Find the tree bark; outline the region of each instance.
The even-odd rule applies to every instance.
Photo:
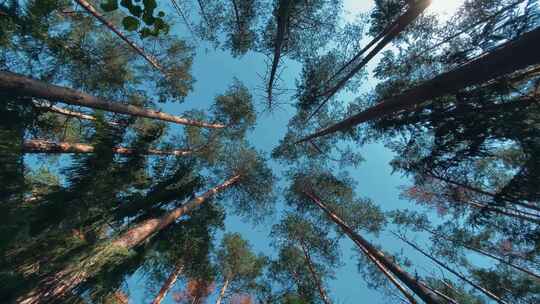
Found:
[[[111,112],[155,119],[185,125],[200,127],[219,129],[225,128],[225,125],[217,123],[211,123],[193,120],[165,113],[158,111],[120,103],[109,102],[97,97],[78,91],[68,88],[50,84],[13,73],[4,71],[0,71],[0,90],[5,92],[14,96],[19,96],[41,98],[53,101],[59,101],[67,104],[80,106],[107,111]]]
[[[240,18],[238,8],[236,1],[237,0],[231,0],[231,1],[233,5],[233,9],[237,26],[237,28],[240,34],[242,28],[241,21],[240,23]]]
[[[37,101],[34,101],[34,103],[38,108],[43,109],[47,111],[57,113],[62,115],[84,120],[95,121],[96,119],[94,116],[79,112],[66,109],[59,107],[56,106],[50,103],[45,103]],[[120,124],[113,122],[107,122],[108,125],[116,126]]]
[[[406,243],[425,256],[443,268],[456,276],[467,283],[483,293],[495,301],[501,304],[509,304],[502,299],[491,292],[468,279],[459,273],[443,263],[431,255],[427,253],[411,242],[404,238],[394,233],[394,235]]]
[[[207,24],[208,28],[211,29],[211,25],[208,19],[207,15],[205,11],[204,6],[201,1],[202,0],[197,0],[198,5],[201,12],[201,15]]]
[[[159,291],[157,295],[152,302],[152,304],[160,304],[168,292],[174,284],[176,281],[178,277],[183,270],[183,265],[178,265],[174,270],[169,276]]]
[[[328,101],[340,90],[344,87],[347,82],[356,74],[374,57],[387,45],[394,39],[409,25],[431,4],[431,0],[420,0],[413,3],[410,8],[388,27],[383,32],[383,37],[377,37],[380,41],[371,52],[368,53],[349,73],[339,80],[337,84],[324,92],[321,96],[325,96],[324,100],[308,118],[307,121],[316,114],[322,107]],[[374,39],[371,43],[358,54],[357,54],[353,60],[358,59],[364,51],[378,40]],[[338,73],[344,70],[346,66],[342,67]]]
[[[82,0],[74,0],[79,4],[87,11],[113,32],[121,39],[125,42],[155,68],[161,72],[165,74],[164,70],[154,57],[148,54],[140,47],[130,40],[124,35],[110,22],[105,19],[104,16],[99,13],[88,1]]]
[[[314,281],[317,286],[321,299],[325,304],[332,304],[325,290],[319,277],[316,272],[311,260],[311,258],[308,250],[303,240],[300,240],[301,248],[303,252],[305,260],[312,277]]]
[[[540,39],[540,28],[537,28],[512,41],[506,43],[492,51],[448,72],[440,74],[434,78],[406,91],[401,94],[383,100],[376,105],[295,142],[300,143],[315,138],[352,128],[361,123],[381,118],[386,116],[415,106],[419,106],[425,102],[452,92],[493,79],[518,70],[540,63],[540,54],[535,47]]]
[[[276,17],[277,28],[276,33],[276,37],[274,43],[274,51],[267,89],[269,108],[272,106],[274,84],[280,59],[281,59],[282,48],[285,37],[285,33],[288,21],[289,8],[290,0],[279,0],[278,14]]]
[[[220,304],[224,296],[229,284],[229,278],[228,278],[226,279],[225,279],[224,283],[221,289],[218,297],[216,301],[216,304]]]
[[[381,263],[386,268],[424,301],[429,304],[439,304],[443,303],[440,298],[424,286],[415,278],[408,273],[372,245],[372,244],[358,234],[350,227],[337,215],[333,212],[312,192],[305,191],[303,192],[331,218],[349,237],[352,240],[364,251],[369,253],[368,257],[372,256],[372,260],[374,259]]]
[[[151,218],[128,230],[119,237],[111,242],[112,247],[127,249],[134,248],[148,239],[153,235],[171,224],[183,215],[191,211],[198,206],[202,204],[207,200],[238,182],[241,177],[240,175],[235,175],[223,183],[207,191],[201,195],[176,208],[159,218]],[[79,285],[87,280],[91,275],[86,271],[72,271],[68,267],[51,278],[47,278],[37,285],[38,286],[26,294],[17,299],[17,303],[24,304],[50,303],[59,300],[65,296]]]
[[[475,202],[467,201],[463,201],[463,203],[477,209],[481,209],[498,214],[510,217],[527,221],[532,223],[539,224],[540,224],[540,219],[530,217],[525,215],[521,212],[519,210],[511,209],[508,211],[493,207],[488,205]]]
[[[443,293],[436,289],[430,287],[430,286],[423,282],[421,282],[424,286],[430,290],[446,300],[450,303],[455,304],[460,304],[453,299],[447,295]]]
[[[203,203],[211,197],[219,193],[233,185],[239,181],[241,177],[240,175],[235,175],[219,185],[207,191],[200,196],[196,197],[180,207],[174,209],[160,218],[149,219],[134,227],[125,232],[124,234],[113,242],[114,245],[124,248],[132,248],[138,245],[155,233],[163,229],[171,224],[183,215],[191,211]]]
[[[77,154],[88,153],[92,153],[95,151],[95,147],[91,145],[82,143],[54,142],[37,139],[31,139],[33,140],[28,140],[23,143],[23,153],[44,153],[51,154],[72,153]],[[194,152],[191,150],[165,150],[149,149],[141,152],[141,153],[147,155],[164,155],[185,156],[190,155]],[[135,153],[134,149],[122,147],[113,147],[112,149],[114,153],[127,155]]]

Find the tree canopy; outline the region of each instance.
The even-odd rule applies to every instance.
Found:
[[[0,1],[0,283],[0,303],[159,303],[314,304],[348,303],[353,300],[340,284],[351,291],[374,290],[382,302],[443,304],[536,303],[540,301],[540,93],[540,8],[537,0],[462,0],[454,12],[441,13],[445,0],[376,0],[358,15],[347,0],[215,0],[206,1],[54,0]],[[364,164],[391,155],[391,161],[375,168]],[[393,196],[396,181],[400,195]]]

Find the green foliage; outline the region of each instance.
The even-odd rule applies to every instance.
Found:
[[[222,95],[216,97],[213,110],[217,120],[227,125],[228,127],[226,131],[231,138],[243,138],[248,130],[253,129],[256,122],[257,116],[252,100],[252,96],[248,90],[239,80],[235,79],[233,83],[227,91]]]
[[[294,143],[303,136],[404,91],[538,27],[539,11],[535,0],[468,1],[446,25],[426,14],[401,33],[373,71],[378,85],[353,103],[344,103],[334,97],[322,106],[331,87],[362,57],[349,61],[364,45],[364,31],[375,37],[409,7],[412,1],[376,0],[373,11],[349,24],[340,24],[341,0],[292,1],[214,0],[189,2],[200,23],[193,34],[231,51],[234,58],[255,50],[274,59],[272,68],[275,79],[286,57],[303,63],[293,98],[296,111],[272,157],[289,168],[285,176],[290,185],[283,191],[285,205],[271,234],[276,253],[271,259],[253,252],[250,244],[238,234],[226,233],[217,249],[214,243],[226,215],[235,214],[257,224],[269,219],[274,212],[278,182],[265,156],[245,142],[258,117],[253,94],[236,78],[226,92],[216,97],[211,109],[184,112],[185,117],[225,124],[226,128],[215,130],[190,126],[178,129],[147,119],[138,119],[97,111],[90,113],[96,120],[81,120],[50,112],[45,105],[56,102],[0,94],[0,302],[13,302],[16,297],[37,288],[45,302],[50,300],[44,291],[62,275],[86,279],[64,300],[108,303],[134,273],[143,277],[153,295],[173,269],[182,266],[192,300],[202,301],[213,288],[213,282],[229,280],[228,294],[249,293],[263,303],[322,303],[317,285],[325,288],[340,264],[339,242],[344,234],[305,193],[314,193],[354,230],[377,235],[385,226],[429,236],[429,252],[510,303],[537,303],[540,291],[538,282],[510,265],[537,271],[540,245],[538,222],[540,167],[537,156],[540,149],[539,72],[535,67],[428,101],[422,105],[337,134],[301,144]],[[156,103],[182,102],[193,88],[192,68],[195,46],[168,33],[174,25],[154,0],[100,0],[106,18],[129,32],[139,32],[139,43],[153,54],[163,71],[141,64],[142,59],[94,18],[74,7],[71,1],[5,1],[0,4],[0,68],[89,93],[113,102],[156,108]],[[397,154],[391,165],[414,183],[402,195],[428,209],[383,212],[376,203],[357,194],[355,181],[341,170],[361,163],[358,144],[383,140]],[[217,184],[238,175],[239,181],[131,249],[112,246],[112,241],[143,222],[159,218]],[[22,143],[29,138],[88,143],[95,147],[94,153],[56,157],[23,155]],[[484,304],[475,290],[444,278],[414,273],[428,285],[461,303]],[[373,289],[395,291],[387,279],[363,254],[359,257],[359,271]],[[193,153],[185,157],[147,157],[143,152],[149,149],[190,149]],[[499,258],[497,264],[476,267],[470,253]],[[408,269],[412,267],[405,250],[399,254],[385,253]],[[352,92],[357,92],[365,73],[361,71],[345,85]],[[123,156],[112,152],[114,146],[126,146],[134,152]]]
[[[347,175],[336,177],[330,172],[324,169],[314,167],[309,169],[293,171],[291,174],[291,184],[286,194],[287,203],[300,212],[308,212],[318,215],[327,221],[329,221],[324,213],[306,196],[306,192],[314,191],[316,195],[350,226],[354,229],[361,229],[369,232],[376,233],[383,227],[386,221],[385,217],[378,206],[369,200],[357,198],[353,190],[354,183]]]
[[[216,253],[216,265],[223,282],[227,280],[229,283],[228,294],[240,293],[242,292],[247,293],[254,289],[256,285],[256,280],[262,273],[263,269],[267,263],[267,258],[261,254],[257,255],[253,253],[250,244],[237,233],[226,233],[223,237],[221,244]]]
[[[139,31],[141,38],[153,37],[157,37],[160,35],[165,35],[169,32],[170,26],[163,18],[166,14],[162,11],[158,11],[157,16],[154,16],[157,6],[157,2],[154,0],[142,0],[142,6],[139,6],[140,0],[132,1],[134,0],[120,0],[120,6],[126,9],[130,16],[125,16],[122,20],[122,24],[125,30],[130,31]],[[119,9],[118,0],[106,0],[101,2],[100,7],[106,12],[112,12]],[[145,24],[141,26],[141,20]]]

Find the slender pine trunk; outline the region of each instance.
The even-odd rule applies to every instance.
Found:
[[[332,304],[323,286],[319,276],[317,274],[314,267],[308,250],[306,245],[303,240],[300,240],[301,249],[302,249],[306,263],[308,266],[309,271],[316,285],[320,295],[322,301],[326,304]]]
[[[183,270],[183,265],[178,265],[174,270],[169,276],[165,282],[152,302],[152,304],[160,304],[168,292],[174,284],[176,281],[178,277]]]
[[[28,140],[23,143],[23,153],[38,153],[55,154],[70,153],[79,154],[92,153],[95,151],[95,147],[91,145],[82,143],[57,142],[53,142],[45,140],[36,139]],[[191,150],[166,150],[149,149],[140,152],[143,154],[150,155],[164,155],[185,156],[190,155],[194,152]],[[134,149],[122,147],[113,147],[112,149],[114,153],[127,155],[135,153]]]
[[[285,34],[287,26],[290,7],[290,0],[279,0],[279,5],[276,20],[277,25],[276,36],[274,43],[274,51],[273,58],[271,66],[267,88],[267,96],[269,107],[271,109],[273,98],[273,92],[275,80],[282,52],[283,43],[285,39]]]
[[[430,229],[423,227],[422,229],[427,232],[438,238],[444,239],[451,242],[470,250],[495,260],[506,265],[524,273],[531,276],[540,281],[540,276],[527,269],[509,262],[493,254],[482,249],[476,248],[465,243],[461,241],[449,238],[434,231]]]
[[[423,250],[413,243],[406,239],[394,233],[394,235],[400,239],[431,260],[443,268],[470,285],[484,294],[495,301],[501,304],[509,304],[503,300],[499,297],[488,290],[480,286],[462,275],[437,259]]]
[[[492,212],[497,214],[519,219],[533,223],[538,224],[540,224],[540,219],[527,216],[522,212],[518,210],[512,209],[508,210],[508,211],[493,207],[485,204],[469,201],[463,201],[463,203],[477,209],[485,210],[489,212]]]
[[[226,278],[223,285],[221,289],[218,297],[216,301],[216,304],[221,304],[221,302],[226,292],[230,281],[229,278]]]
[[[371,256],[378,261],[394,275],[398,278],[410,289],[428,304],[438,304],[443,303],[440,298],[424,286],[415,278],[400,267],[393,260],[386,256],[369,242],[358,234],[341,219],[338,215],[333,212],[312,192],[304,191],[304,193],[332,219],[362,250],[368,252],[370,257]]]
[[[72,117],[83,120],[96,121],[96,119],[94,116],[79,112],[66,109],[59,107],[56,106],[48,102],[46,102],[34,101],[34,103],[38,108],[51,112],[59,114],[70,117]],[[120,125],[118,123],[114,122],[106,122],[109,125],[116,126]]]
[[[240,34],[242,26],[241,25],[239,13],[238,8],[236,1],[237,0],[231,0],[231,1],[233,5],[233,9],[235,17],[237,27],[239,34]]]
[[[210,23],[204,8],[203,2],[202,4],[201,0],[197,0],[198,5],[201,13],[201,15],[205,21],[209,29],[211,29],[211,23]]]
[[[13,73],[4,71],[0,71],[0,90],[13,96],[30,97],[40,98],[52,101],[59,101],[63,103],[107,111],[116,113],[148,118],[180,124],[206,128],[221,129],[227,126],[217,123],[211,123],[189,119],[165,113],[158,111],[120,103],[107,101],[73,89],[50,84]]]
[[[414,2],[406,12],[397,18],[398,19],[382,32],[386,32],[381,38],[377,37],[380,41],[371,52],[370,52],[352,69],[333,86],[321,95],[326,97],[317,108],[308,118],[308,120],[316,114],[322,107],[328,101],[340,90],[344,87],[347,82],[353,77],[374,57],[387,45],[394,39],[408,26],[431,4],[431,0],[419,0],[421,1]],[[353,60],[357,60],[367,48],[366,46]],[[345,66],[338,71],[341,72],[347,67]],[[371,47],[370,45],[376,42],[374,39],[368,46]]]
[[[442,181],[446,183],[451,184],[470,191],[483,195],[488,196],[494,199],[497,195],[495,193],[489,192],[476,187],[471,186],[467,184],[459,182],[440,176],[433,174],[427,173],[425,176]],[[503,200],[511,204],[517,205],[525,208],[534,210],[540,212],[540,207],[530,204],[512,200],[510,200],[503,198]]]
[[[161,72],[165,74],[164,70],[154,57],[148,54],[140,47],[130,40],[123,34],[110,22],[104,18],[104,16],[99,13],[92,5],[92,4],[87,1],[83,0],[74,0],[79,4],[87,11],[113,32],[121,39],[125,42],[155,68]]]
[[[114,245],[124,248],[132,248],[141,243],[157,232],[163,229],[171,224],[183,215],[190,212],[210,198],[237,183],[241,177],[240,175],[235,175],[219,185],[209,190],[179,207],[172,210],[160,218],[149,219],[134,227],[125,232],[124,234],[113,242]]]
[[[230,187],[239,181],[241,177],[240,175],[235,175],[223,183],[207,191],[201,195],[176,208],[159,218],[151,218],[129,229],[116,239],[111,242],[110,248],[124,249],[128,250],[137,246],[147,240],[152,236],[170,225],[183,215],[190,212],[210,198]],[[17,303],[24,304],[50,303],[62,299],[78,286],[92,276],[87,270],[74,271],[70,268],[67,268],[52,277],[47,278],[40,283],[31,291],[17,299]],[[97,258],[92,256],[90,263],[96,263]],[[87,265],[87,269],[91,269],[93,265]]]
[[[441,297],[448,301],[449,303],[454,304],[459,304],[452,298],[436,289],[431,287],[427,284],[423,282],[422,283],[423,285],[430,290]]]
[[[352,128],[364,122],[375,120],[397,112],[418,106],[427,101],[470,86],[479,84],[515,71],[540,63],[540,54],[535,47],[540,39],[540,27],[510,41],[492,51],[448,72],[440,74],[434,78],[404,92],[398,95],[381,101],[376,105],[303,138],[295,143],[301,143],[312,139]]]

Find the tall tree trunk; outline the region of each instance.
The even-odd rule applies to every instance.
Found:
[[[201,195],[176,208],[159,218],[153,218],[146,220],[125,232],[120,236],[111,242],[111,248],[119,248],[128,250],[137,246],[147,240],[152,236],[170,225],[183,215],[191,211],[213,196],[232,186],[240,180],[241,175],[235,175],[223,183],[207,191]],[[17,303],[24,304],[50,303],[58,300],[64,297],[91,276],[89,272],[85,270],[74,271],[69,267],[54,276],[47,278],[40,283],[31,291],[17,299]],[[95,263],[96,257],[94,257],[89,259]]]
[[[28,140],[23,143],[23,153],[73,153],[77,154],[86,153],[93,153],[95,150],[94,146],[88,144],[80,143],[57,142],[45,141],[47,140],[31,139],[33,140]],[[141,152],[142,154],[151,155],[166,155],[183,156],[190,155],[194,152],[191,150],[165,150],[149,149]],[[136,151],[130,148],[120,147],[113,147],[112,149],[114,153],[121,154],[132,154]]]
[[[240,34],[242,27],[240,20],[240,18],[238,8],[236,1],[237,0],[231,0],[231,1],[233,5],[233,9],[235,17],[237,27],[239,34]]]
[[[540,63],[540,54],[535,47],[540,39],[540,28],[536,28],[514,40],[507,42],[500,47],[463,65],[448,72],[440,74],[434,78],[404,92],[396,96],[383,100],[376,105],[306,137],[295,143],[299,143],[339,131],[350,129],[361,123],[381,118],[391,114],[417,106],[427,101],[446,94],[499,77],[512,72]]]
[[[124,35],[110,22],[105,19],[104,16],[99,13],[92,5],[92,4],[87,1],[83,0],[74,0],[79,4],[87,11],[113,32],[121,39],[125,42],[155,68],[161,72],[165,74],[164,70],[154,57],[148,54],[140,47],[130,40]]]
[[[201,13],[201,15],[207,24],[208,28],[211,29],[211,25],[209,21],[206,13],[204,7],[203,2],[202,4],[201,0],[197,0],[198,5]]]
[[[505,12],[521,4],[521,1],[516,1],[505,7],[491,15],[480,19],[476,22],[458,32],[451,35],[447,37],[443,40],[436,44],[426,49],[421,50],[422,54],[430,53],[453,39],[475,28],[476,27],[493,19]],[[414,55],[408,61],[414,62],[420,55]]]
[[[34,103],[38,108],[51,112],[57,113],[62,115],[84,120],[95,121],[96,119],[94,116],[79,112],[66,109],[59,107],[56,106],[51,103],[48,102],[34,101]],[[113,122],[107,122],[108,125],[116,126],[120,124]]]
[[[461,241],[450,238],[440,234],[428,228],[422,227],[423,230],[429,233],[438,238],[444,239],[451,242],[482,255],[486,256],[506,265],[515,269],[531,276],[540,281],[540,276],[527,269],[509,262],[503,259],[502,258],[482,249],[476,248],[465,243]]]
[[[302,249],[307,266],[314,281],[317,286],[321,299],[325,304],[332,304],[323,286],[319,276],[318,275],[312,263],[312,261],[308,250],[303,240],[300,240],[301,249]]]
[[[194,39],[197,39],[197,35],[195,35],[193,29],[192,29],[190,24],[183,11],[179,4],[178,4],[176,0],[171,0],[171,2],[177,13],[182,19],[187,28]]]
[[[418,246],[398,234],[392,233],[397,237],[431,260],[443,268],[456,276],[484,294],[495,301],[501,304],[509,304],[504,301],[499,297],[488,290],[482,287],[468,279],[456,271],[452,269],[434,257],[418,247]]]
[[[123,292],[121,290],[117,290],[114,294],[113,296],[116,301],[116,303],[121,304],[129,304],[129,299],[127,295]]]
[[[137,245],[138,245],[155,233],[163,229],[171,224],[183,215],[191,211],[203,203],[210,198],[228,188],[236,183],[240,180],[241,175],[235,175],[219,185],[209,190],[179,207],[174,209],[160,218],[149,219],[134,227],[125,232],[124,234],[113,242],[114,245],[124,248],[132,248]]]
[[[216,301],[216,304],[220,304],[225,294],[228,287],[230,281],[229,278],[226,278],[223,285],[221,289],[218,297]]]
[[[425,176],[442,181],[446,183],[451,184],[470,191],[476,193],[494,198],[497,197],[495,193],[490,192],[474,187],[464,183],[458,182],[448,178],[443,177],[438,175],[427,173]],[[529,209],[540,211],[540,207],[531,204],[505,199],[503,197],[503,200],[511,204],[513,204]]]
[[[276,37],[274,43],[274,51],[273,58],[271,66],[267,88],[267,97],[269,105],[269,109],[272,106],[274,85],[279,63],[281,59],[283,43],[285,39],[285,34],[288,22],[289,16],[290,4],[290,0],[279,0],[279,4],[278,11],[276,18],[277,28],[276,33]]]
[[[431,287],[427,284],[423,282],[422,283],[423,285],[430,290],[441,297],[448,301],[449,303],[454,304],[459,304],[452,298],[436,289]]]
[[[204,122],[185,118],[165,113],[158,111],[120,103],[109,102],[97,97],[78,91],[68,88],[50,84],[13,73],[4,71],[0,71],[0,90],[5,92],[14,96],[42,98],[53,101],[59,101],[67,104],[81,106],[117,113],[149,118],[176,123],[178,124],[217,129],[225,128],[226,126],[222,124]]]
[[[159,291],[157,295],[152,302],[152,304],[160,304],[168,292],[172,287],[176,281],[178,277],[183,270],[183,265],[178,265],[174,270],[169,276]]]
[[[390,258],[386,256],[369,242],[358,234],[341,219],[338,215],[333,212],[313,193],[309,191],[304,191],[304,193],[332,219],[343,231],[346,234],[364,251],[369,253],[368,257],[371,256],[383,265],[406,285],[410,289],[428,304],[438,304],[443,303],[440,298],[424,286],[415,278],[400,267]]]
[[[527,221],[532,223],[539,224],[540,224],[540,219],[527,216],[521,211],[513,209],[509,209],[508,211],[493,207],[485,204],[469,201],[463,201],[463,203],[477,209],[480,209],[495,213],[497,214],[506,216]]]
[[[394,39],[409,25],[431,4],[431,0],[418,0],[411,4],[410,8],[388,27],[383,32],[384,34],[382,38],[377,37],[380,42],[375,46],[373,50],[366,55],[355,67],[339,80],[337,84],[327,90],[321,95],[326,97],[321,104],[316,109],[308,118],[307,121],[316,114],[322,107],[328,101],[340,90],[344,87],[347,82],[355,75],[374,57],[387,45]],[[359,59],[361,55],[368,48],[366,47],[358,54],[357,54],[353,60]],[[345,66],[338,71],[339,74],[341,72],[347,67]],[[368,46],[370,46],[377,41],[374,39]]]

